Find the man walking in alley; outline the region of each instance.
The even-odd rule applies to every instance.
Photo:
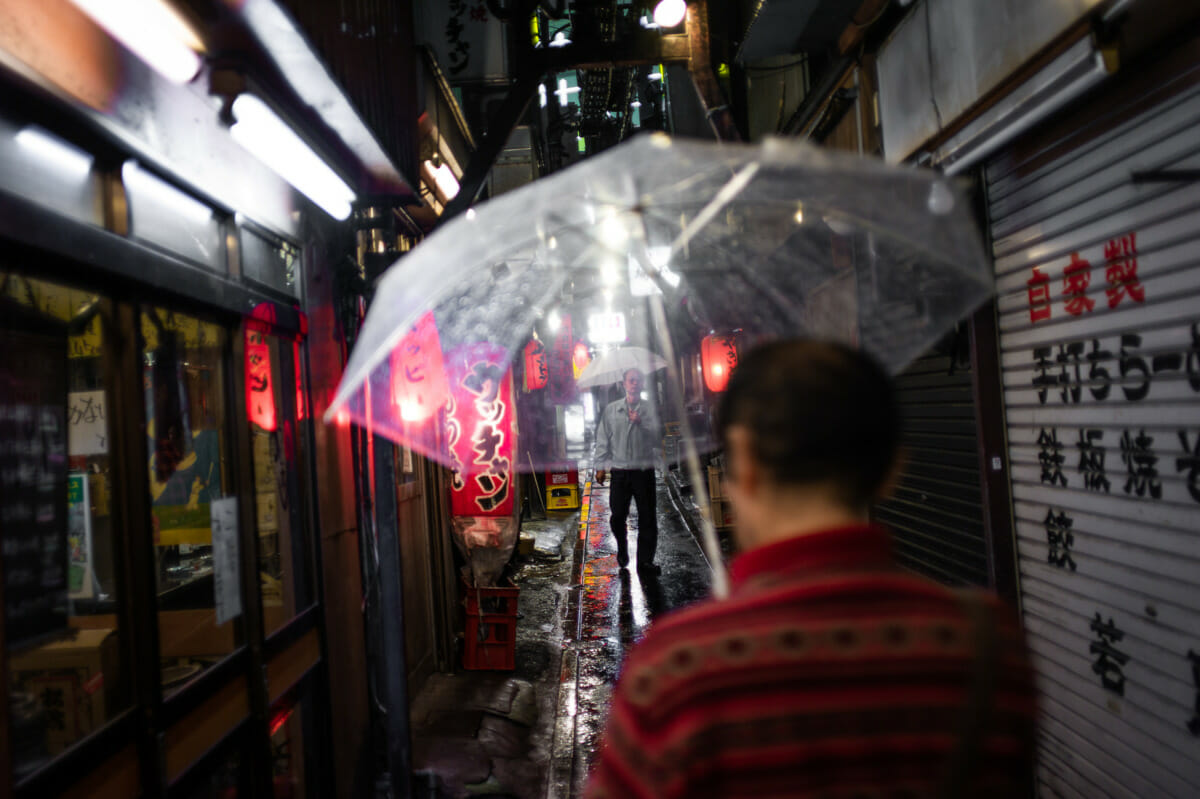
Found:
[[[899,418],[891,380],[870,357],[840,345],[808,341],[773,342],[741,359],[721,402],[718,422],[727,453],[727,491],[735,509],[739,554],[730,565],[731,595],[725,600],[708,600],[657,621],[630,654],[615,690],[604,741],[588,786],[588,797],[1024,796],[1031,792],[1036,704],[1033,676],[1018,620],[995,597],[982,591],[958,592],[901,570],[891,558],[888,532],[868,522],[868,511],[897,471]]]
[[[606,405],[597,426],[595,482],[603,486],[608,470],[612,478],[610,494],[611,526],[618,548],[618,564],[622,569],[628,565],[627,519],[631,501],[636,501],[638,514],[637,569],[642,574],[658,574],[660,569],[654,562],[657,543],[656,492],[654,464],[654,447],[661,439],[661,431],[654,408],[640,397],[645,379],[640,370],[635,368],[625,371],[623,378],[624,397]]]

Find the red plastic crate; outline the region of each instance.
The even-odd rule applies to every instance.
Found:
[[[464,668],[472,670],[512,670],[515,666],[515,639],[520,589],[509,580],[508,585],[481,587],[472,586],[464,577],[463,583],[466,618],[465,645],[463,662]]]
[[[516,616],[520,589],[510,582],[504,586],[476,587],[471,585],[464,580],[464,589],[466,612],[468,616],[489,615],[499,615]]]
[[[516,615],[468,615],[466,621],[465,644],[463,666],[469,670],[512,670],[515,666],[515,645]]]

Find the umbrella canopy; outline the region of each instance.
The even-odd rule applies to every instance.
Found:
[[[603,352],[583,369],[576,380],[577,387],[582,388],[596,387],[621,382],[628,370],[636,368],[646,375],[667,367],[667,363],[662,357],[643,347],[629,346]]]
[[[646,134],[479,206],[445,224],[383,274],[326,420],[342,414],[454,468],[456,474],[523,467],[542,469],[562,456],[539,437],[555,406],[574,402],[571,356],[577,346],[634,345],[659,352],[669,369],[663,419],[685,420],[715,396],[701,378],[700,342],[715,335],[735,339],[739,348],[782,335],[835,339],[867,350],[895,374],[990,295],[992,274],[968,202],[938,173],[817,149],[793,139],[771,139],[760,145],[718,144]],[[501,417],[531,403],[551,413],[522,418],[516,448],[500,456],[498,446],[512,446],[518,428]],[[693,440],[682,441],[702,510],[708,508]],[[545,350],[522,356],[535,331]],[[539,373],[539,381],[518,383],[515,374]]]

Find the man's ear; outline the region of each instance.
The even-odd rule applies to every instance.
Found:
[[[876,501],[883,501],[891,497],[901,480],[908,461],[908,453],[906,449],[898,449],[885,479],[881,485],[875,498]]]

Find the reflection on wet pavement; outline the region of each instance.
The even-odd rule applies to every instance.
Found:
[[[616,543],[609,526],[608,488],[592,485],[582,559],[581,606],[578,634],[572,640],[569,622],[564,642],[565,652],[578,655],[574,676],[574,762],[570,791],[550,795],[579,796],[604,727],[611,693],[627,649],[641,638],[656,617],[709,595],[710,570],[696,542],[674,508],[660,474],[657,493],[659,540],[655,561],[663,568],[660,576],[640,575],[635,569],[621,570],[616,562]],[[637,517],[636,504],[631,507],[628,527],[631,564],[636,563]]]
[[[456,672],[431,676],[410,706],[414,769],[428,786],[419,796],[458,797],[481,796],[535,798],[579,796],[606,722],[610,697],[628,647],[640,639],[656,617],[709,594],[709,570],[699,548],[660,481],[657,498],[659,540],[656,561],[662,568],[661,576],[645,577],[617,566],[615,542],[609,528],[608,487],[584,486],[582,513],[547,514],[546,520],[522,520],[523,534],[537,536],[531,555],[515,559],[513,578],[521,588],[514,668],[511,672]],[[631,561],[636,562],[636,504],[629,519]]]

